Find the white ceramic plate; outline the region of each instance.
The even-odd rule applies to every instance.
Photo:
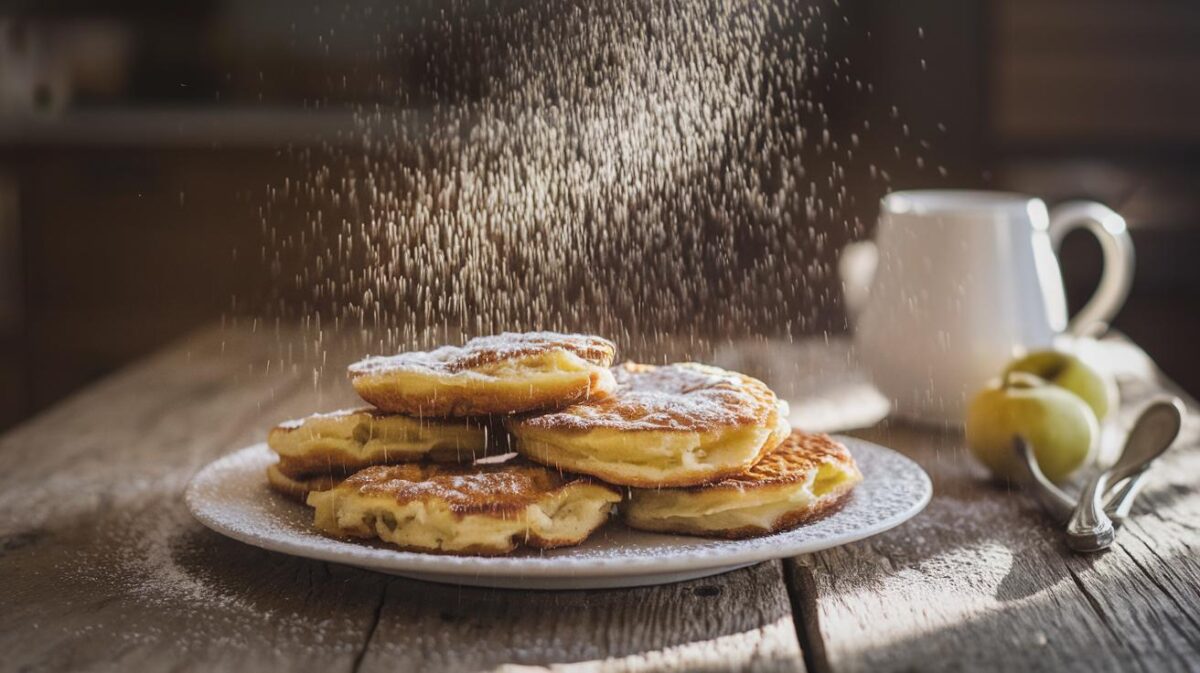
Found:
[[[213,462],[196,474],[186,490],[186,504],[197,519],[212,530],[252,545],[289,554],[430,581],[479,586],[536,589],[577,589],[638,586],[682,581],[725,572],[767,560],[809,553],[853,542],[892,528],[916,515],[929,501],[932,490],[929,478],[918,465],[894,451],[858,439],[839,437],[850,449],[865,476],[845,507],[825,518],[793,530],[755,539],[730,541],[638,532],[612,521],[578,547],[520,553],[506,557],[449,556],[404,552],[378,545],[339,541],[321,536],[311,527],[311,510],[268,490],[264,471],[276,458],[265,444],[253,445]]]

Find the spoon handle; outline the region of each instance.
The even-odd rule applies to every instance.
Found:
[[[1016,454],[1018,466],[1023,467],[1024,473],[1023,483],[1032,493],[1042,508],[1057,523],[1062,524],[1069,520],[1076,506],[1075,500],[1062,491],[1044,475],[1029,444],[1023,437],[1016,435],[1013,439],[1013,449]]]
[[[1099,474],[1089,482],[1081,495],[1080,500],[1067,525],[1067,544],[1071,549],[1081,552],[1096,552],[1111,546],[1115,538],[1115,530],[1112,522],[1105,513],[1102,502],[1102,497],[1111,473],[1106,471]]]
[[[1129,516],[1134,502],[1146,480],[1148,471],[1148,466],[1126,480],[1123,485],[1109,496],[1104,508],[1105,512],[1109,517],[1114,527],[1119,528]]]

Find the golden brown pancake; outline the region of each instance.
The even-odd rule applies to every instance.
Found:
[[[350,366],[348,372],[354,388],[364,400],[385,411],[425,417],[453,417],[504,414],[559,407],[606,394],[614,386],[608,370],[615,353],[615,345],[599,337],[548,332],[510,333],[472,339],[462,347],[447,346],[428,352],[409,352],[391,356],[370,357]]]
[[[522,544],[541,549],[579,544],[607,520],[620,495],[612,488],[589,479],[555,472],[518,459],[499,465],[462,466],[418,464],[370,467],[354,474],[330,490],[310,493],[306,502],[315,509],[315,526],[324,533],[336,537],[377,538],[406,550],[454,554],[492,555],[509,553]]]
[[[329,484],[368,466],[423,460],[438,462],[467,463],[501,449],[505,442],[500,440],[503,430],[483,419],[424,419],[363,408],[314,415],[280,424],[269,433],[267,445],[281,457],[279,463],[271,467],[268,477],[273,488],[291,496]]]
[[[622,506],[622,515],[629,526],[643,530],[725,538],[740,538],[764,535],[791,528],[820,517],[841,505],[862,477],[851,455],[844,445],[823,434],[811,434],[795,431],[781,444],[745,473],[703,486],[679,489],[631,489],[629,501]]]
[[[686,363],[659,367],[629,363],[612,369],[618,386],[608,398],[576,404],[556,412],[506,419],[506,425],[514,436],[516,449],[530,459],[557,468],[594,476],[610,483],[648,488],[698,485],[741,473],[776,446],[789,434],[786,407],[765,384],[748,376],[705,365]]]

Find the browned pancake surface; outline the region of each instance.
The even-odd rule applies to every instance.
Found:
[[[580,432],[603,428],[627,431],[706,432],[727,428],[756,425],[773,425],[772,419],[777,411],[777,397],[764,383],[745,375],[695,363],[684,363],[661,366],[626,363],[612,369],[618,388],[607,398],[576,404],[559,411],[515,420],[515,424],[527,427]]]
[[[696,490],[728,489],[743,491],[755,488],[801,482],[806,479],[808,473],[825,463],[854,464],[853,458],[845,446],[825,434],[810,434],[794,430],[783,442],[747,471],[703,486],[687,489]]]
[[[494,515],[509,511],[517,513],[548,495],[577,483],[592,483],[585,478],[562,474],[518,459],[499,465],[453,466],[408,463],[399,465],[370,467],[359,471],[342,482],[338,489],[352,489],[365,496],[385,496],[399,504],[436,499],[444,501],[451,510],[460,515],[480,513]]]

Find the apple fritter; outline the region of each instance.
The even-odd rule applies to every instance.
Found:
[[[790,430],[785,406],[765,384],[745,375],[695,363],[656,366],[627,363],[613,369],[617,387],[609,397],[576,404],[555,412],[506,419],[505,423],[515,440],[515,448],[528,458],[552,467],[595,476],[609,483],[647,488],[691,486],[742,473],[783,440]]]
[[[795,431],[781,444],[745,473],[702,486],[676,489],[631,489],[629,499],[621,508],[624,520],[631,527],[643,530],[725,538],[740,538],[764,535],[792,528],[820,517],[840,506],[863,477],[846,447],[826,435]]]
[[[356,473],[329,490],[308,494],[307,503],[315,509],[315,526],[325,534],[336,537],[376,538],[406,550],[452,554],[493,555],[506,554],[523,545],[541,549],[579,544],[606,521],[620,496],[615,489],[586,478],[563,474],[517,459],[502,464],[467,466],[416,464],[371,467]]]
[[[369,357],[350,366],[348,371],[353,387],[364,400],[385,411],[424,417],[452,417],[506,414],[558,407],[603,396],[613,388],[613,381],[608,369],[615,354],[615,345],[599,337],[548,332],[528,333],[509,333],[472,339],[461,347],[447,346],[428,352],[407,352],[392,356]]]

